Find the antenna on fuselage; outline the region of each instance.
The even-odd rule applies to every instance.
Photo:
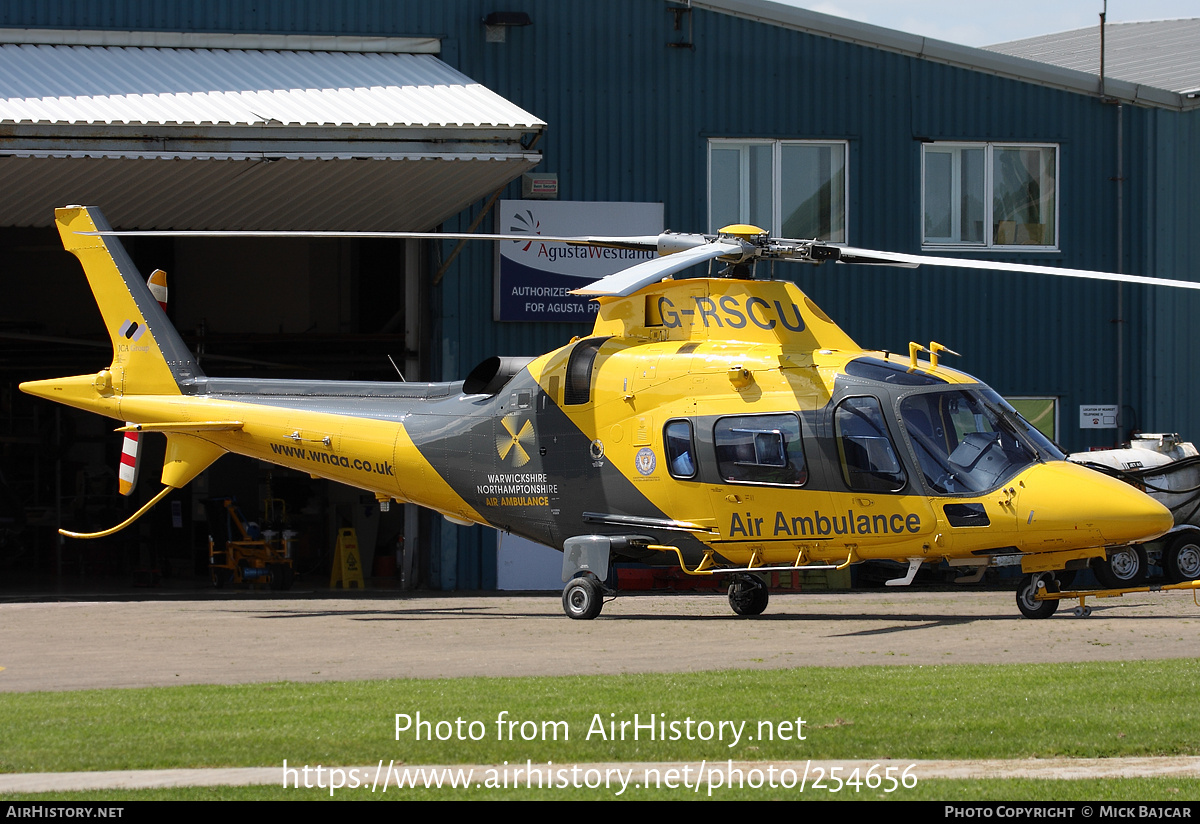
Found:
[[[398,366],[390,354],[388,354],[387,357],[389,361],[400,377],[402,382],[406,382],[406,379]]]

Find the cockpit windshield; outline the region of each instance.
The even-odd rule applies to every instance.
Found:
[[[974,387],[970,389],[953,389],[908,395],[900,403],[901,419],[918,460],[927,487],[934,493],[946,494],[983,492],[995,488],[1032,464],[1047,460],[1062,460],[1065,456],[1052,442],[1030,425],[994,391],[985,387]]]

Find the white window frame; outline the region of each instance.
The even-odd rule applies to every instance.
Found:
[[[841,220],[843,239],[827,241],[834,244],[843,245],[849,243],[849,195],[850,163],[849,140],[790,140],[710,138],[708,146],[707,169],[708,214],[707,221],[711,233],[719,231],[722,227],[713,225],[713,148],[742,148],[741,159],[738,217],[739,223],[750,223],[749,146],[772,146],[772,162],[771,225],[765,228],[775,237],[782,236],[783,200],[781,181],[783,147],[795,145],[830,147],[840,147],[842,152],[842,213]]]
[[[982,142],[937,141],[922,144],[921,151],[920,178],[921,193],[920,206],[920,227],[922,250],[960,250],[967,248],[982,250],[1042,252],[1059,250],[1061,225],[1060,221],[1061,199],[1060,195],[1061,153],[1060,144],[1032,142]],[[1050,244],[1000,244],[995,242],[993,230],[994,206],[994,153],[995,149],[1053,149],[1054,162],[1053,188],[1054,192],[1053,234],[1054,242]],[[984,149],[983,241],[959,241],[939,239],[926,240],[927,160],[930,149]],[[958,200],[957,193],[961,191],[960,168],[956,163],[952,171],[956,196],[952,196],[952,202]],[[961,217],[961,209],[954,209],[951,222],[957,227]]]

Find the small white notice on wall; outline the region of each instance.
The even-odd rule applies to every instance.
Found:
[[[1117,429],[1118,405],[1080,405],[1080,429],[1087,429],[1097,428],[1102,429]]]

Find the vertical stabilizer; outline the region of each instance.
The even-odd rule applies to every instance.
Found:
[[[83,233],[112,230],[96,207],[73,206],[56,210],[56,222],[65,248],[80,260],[113,344],[112,387],[115,394],[178,394],[182,384],[201,374],[187,347],[169,321],[161,306],[121,245],[115,238]]]

